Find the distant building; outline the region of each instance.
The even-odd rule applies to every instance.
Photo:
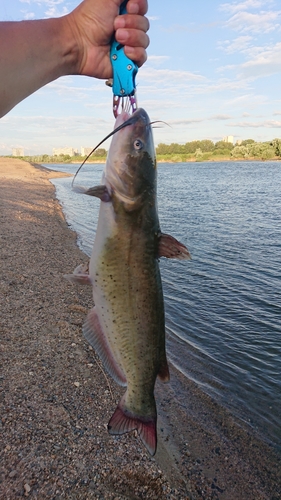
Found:
[[[232,136],[225,136],[227,137],[223,137],[223,142],[232,143],[232,145],[234,141],[234,137]]]
[[[237,144],[238,146],[242,144],[242,139],[238,139],[236,142],[236,146]]]
[[[81,156],[88,156],[91,152],[94,149],[90,147],[81,147]]]
[[[74,156],[78,154],[78,150],[71,147],[65,147],[63,148],[53,148],[53,155],[56,156],[65,155]]]
[[[24,149],[22,148],[13,148],[12,151],[12,156],[24,156]]]

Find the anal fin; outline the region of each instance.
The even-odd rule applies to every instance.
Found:
[[[125,375],[121,367],[117,362],[115,358],[107,338],[101,326],[95,307],[90,310],[88,314],[85,322],[83,326],[83,333],[85,338],[95,350],[99,356],[106,370],[119,385],[123,386],[127,386]]]
[[[161,362],[159,371],[158,372],[158,376],[162,383],[163,382],[165,383],[170,381],[170,375],[168,363],[165,354],[165,359]]]

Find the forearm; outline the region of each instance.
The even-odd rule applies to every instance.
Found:
[[[18,103],[31,94],[48,83],[55,80],[61,76],[77,74],[105,79],[112,77],[112,67],[109,55],[112,36],[115,31],[116,40],[125,46],[125,53],[139,65],[143,64],[146,59],[145,49],[149,42],[146,32],[149,26],[148,20],[144,16],[147,10],[147,0],[129,0],[127,4],[128,15],[119,16],[119,6],[122,0],[83,0],[71,13],[60,18],[15,22],[0,22],[0,117],[4,115]]]
[[[0,22],[0,45],[1,49],[0,56],[0,117],[4,115],[18,103],[29,95],[48,83],[64,75],[77,73],[78,58],[78,50],[66,17],[55,19],[47,19],[35,21],[9,22]]]

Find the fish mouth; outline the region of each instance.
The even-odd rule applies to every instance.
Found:
[[[128,126],[136,123],[141,117],[144,122],[146,126],[150,125],[149,119],[146,112],[143,108],[139,108],[131,115],[124,111],[117,117],[115,124],[114,130],[110,133],[101,141],[97,144],[93,150],[89,153],[80,166],[76,172],[73,178],[71,186],[73,190],[75,180],[79,172],[85,163],[89,158],[108,138],[112,137],[115,133],[124,128]],[[119,124],[117,123],[122,122]]]

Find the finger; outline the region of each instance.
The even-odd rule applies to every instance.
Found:
[[[128,58],[135,62],[139,67],[143,65],[147,59],[147,55],[145,50],[143,48],[139,47],[135,47],[127,46],[125,44],[124,51]]]
[[[118,16],[115,18],[114,25],[115,30],[120,29],[118,28],[134,29],[143,30],[141,31],[147,32],[149,29],[149,22],[147,18],[143,16],[137,15],[121,15],[123,16]]]
[[[124,45],[126,45],[132,47],[138,47],[146,49],[148,47],[149,43],[149,38],[147,34],[140,30],[132,29],[125,29],[121,28],[123,29],[118,29],[115,34],[115,37],[118,42]]]
[[[129,0],[126,6],[126,9],[129,14],[134,14],[145,15],[147,12],[148,8],[148,4],[147,0]]]

